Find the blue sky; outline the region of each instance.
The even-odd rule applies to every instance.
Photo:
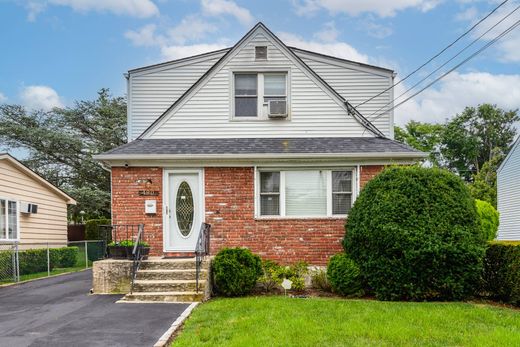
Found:
[[[132,68],[234,45],[257,21],[262,21],[287,44],[394,69],[400,76],[404,76],[455,38],[497,5],[498,1],[446,0],[293,0],[265,1],[217,0],[50,0],[34,1],[0,0],[0,102],[23,104],[30,108],[45,108],[70,105],[76,100],[95,98],[97,90],[108,86],[114,95],[124,95],[126,86],[123,73]],[[411,119],[427,121],[441,121],[461,111],[463,107],[485,102],[495,103],[504,108],[520,107],[520,28],[493,47],[426,92],[396,110],[396,121],[401,124]],[[512,0],[452,50],[438,60],[437,65],[519,5],[518,1]],[[485,37],[480,46],[520,18],[520,10]],[[415,82],[411,79],[397,88],[396,95]],[[437,66],[433,63],[422,72],[423,76]]]

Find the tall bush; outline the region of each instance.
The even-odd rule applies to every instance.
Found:
[[[250,293],[256,284],[258,279],[262,274],[262,267],[260,257],[252,253],[249,249],[241,248],[224,248],[215,256],[212,267],[215,286],[218,293],[224,296],[241,296]]]
[[[483,284],[483,294],[493,299],[511,303],[520,307],[520,243],[493,242],[489,246],[486,252],[486,256],[484,261]]]
[[[462,299],[473,294],[479,285],[485,248],[485,244],[474,202],[467,188],[460,178],[445,170],[414,167],[390,167],[367,183],[357,199],[348,217],[344,245],[347,252],[359,265],[363,276],[377,298],[385,300],[411,300]]]
[[[481,225],[484,235],[487,240],[494,240],[497,235],[499,223],[499,214],[497,210],[488,202],[476,199],[475,202]]]

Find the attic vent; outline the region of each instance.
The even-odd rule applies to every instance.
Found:
[[[255,60],[267,60],[267,46],[256,46],[255,49]]]

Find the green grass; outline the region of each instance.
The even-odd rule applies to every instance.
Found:
[[[185,346],[319,346],[520,346],[520,311],[511,309],[470,303],[429,303],[385,302],[366,300],[352,300],[317,298],[297,299],[282,297],[248,297],[232,299],[214,299],[197,307],[187,321],[172,346],[178,347]]]

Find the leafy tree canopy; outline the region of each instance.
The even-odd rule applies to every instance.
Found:
[[[93,160],[93,155],[109,150],[126,142],[126,102],[124,98],[111,96],[108,89],[101,89],[96,100],[76,102],[73,107],[55,108],[51,111],[35,110],[28,110],[19,105],[0,105],[0,141],[6,149],[22,149],[28,154],[24,164],[75,198],[79,204],[70,208],[70,218],[77,221],[80,211],[85,211],[85,219],[110,215],[110,188],[109,173],[101,167],[99,163]]]
[[[434,166],[439,166],[439,162],[440,158],[439,155],[441,139],[444,128],[444,126],[440,124],[432,124],[413,121],[408,122],[404,128],[395,127],[395,139],[419,150],[425,152],[430,153],[429,160]]]
[[[494,105],[484,104],[477,107],[466,107],[464,111],[446,123],[441,142],[441,152],[447,167],[468,181],[471,181],[472,175],[478,173],[486,162],[492,159],[494,155],[504,156],[508,152],[516,134],[515,123],[520,120],[516,110],[505,111]]]

